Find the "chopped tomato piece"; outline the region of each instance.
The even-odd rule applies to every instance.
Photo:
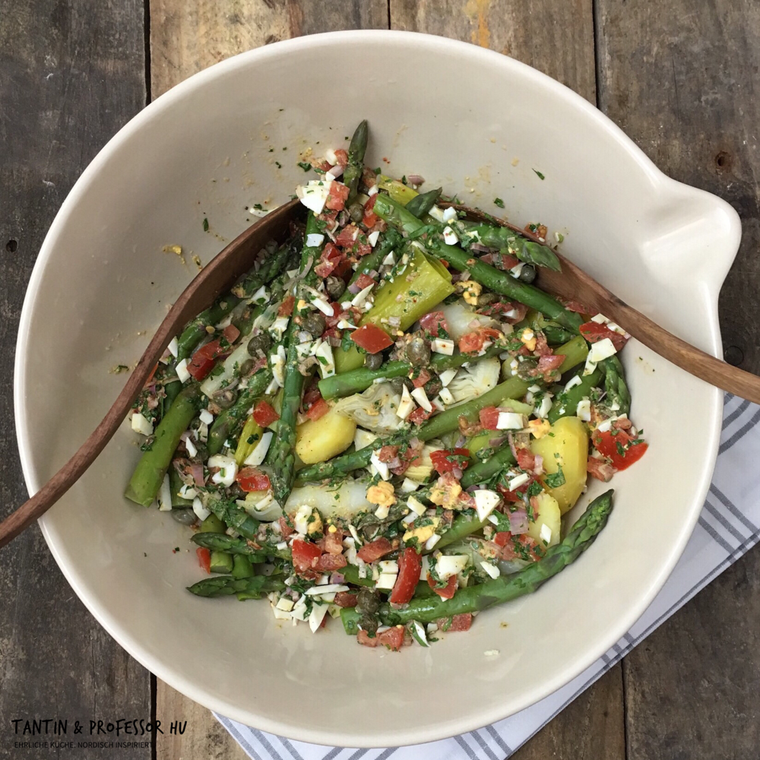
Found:
[[[411,413],[407,419],[414,425],[420,425],[432,416],[432,412],[427,411],[420,406]]]
[[[484,345],[487,340],[495,339],[501,337],[501,332],[493,328],[480,328],[477,330],[466,334],[461,337],[459,341],[459,348],[462,353],[478,353],[483,349]]]
[[[443,311],[433,311],[424,315],[420,320],[420,325],[422,329],[432,337],[440,337],[440,332],[441,330],[448,335],[448,326]]]
[[[327,199],[325,203],[326,208],[339,211],[345,208],[345,201],[346,201],[349,195],[350,190],[349,187],[344,184],[334,180],[330,185]]]
[[[484,430],[497,430],[499,411],[497,407],[493,406],[482,408],[479,413],[480,424]]]
[[[242,490],[246,492],[266,491],[271,488],[271,483],[268,475],[254,467],[245,467],[238,472],[236,479]]]
[[[358,598],[356,593],[350,592],[337,592],[333,603],[339,607],[355,607],[357,604]]]
[[[320,542],[320,545],[323,551],[329,554],[341,554],[343,550],[343,531],[335,526],[331,526],[334,530],[328,529],[325,533],[323,538]]]
[[[451,599],[456,592],[458,583],[457,576],[452,576],[448,579],[446,587],[437,587],[436,582],[430,574],[428,577],[428,584],[435,592],[438,595],[443,599]]]
[[[313,565],[313,569],[322,572],[329,572],[341,569],[346,566],[347,562],[346,557],[342,554],[337,554],[323,553],[316,561]]]
[[[366,631],[360,630],[358,634],[357,639],[360,644],[374,648],[380,645],[384,646],[392,651],[399,651],[403,644],[405,631],[403,626],[399,625],[380,633],[374,637],[370,637]]]
[[[465,470],[469,464],[469,449],[463,448],[455,448],[453,449],[445,449],[432,452],[430,456],[434,468],[439,474],[443,474],[447,472],[452,472],[456,469]]]
[[[521,262],[516,257],[510,254],[501,254],[501,268],[505,270],[509,270],[517,266]]]
[[[387,445],[380,448],[377,452],[377,456],[378,460],[384,463],[390,462],[397,458],[398,456],[399,447],[394,445]]]
[[[223,335],[227,342],[231,345],[236,341],[240,334],[240,331],[235,325],[231,324],[223,329]]]
[[[221,348],[219,339],[215,339],[198,349],[193,355],[187,366],[188,371],[192,377],[199,381],[203,380],[213,368],[216,358],[223,353]]]
[[[615,471],[613,465],[601,458],[595,457],[589,457],[587,463],[587,471],[589,475],[605,483],[611,480]]]
[[[361,273],[354,284],[361,290],[370,286],[371,285],[376,285],[377,281],[367,274]]]
[[[399,558],[398,563],[399,570],[398,575],[389,599],[390,603],[395,604],[405,604],[409,602],[413,595],[420,577],[421,567],[421,557],[413,547],[407,547]]]
[[[351,248],[358,238],[360,231],[358,227],[353,224],[349,224],[342,229],[337,235],[335,239],[335,244],[343,248]]]
[[[278,317],[290,316],[292,314],[295,303],[295,297],[291,295],[287,295],[283,300],[278,309]]]
[[[542,374],[546,372],[559,369],[564,362],[566,357],[563,355],[545,354],[540,356],[537,367],[538,371]]]
[[[207,573],[210,573],[210,549],[203,547],[199,547],[195,550],[198,558],[199,564]]]
[[[364,206],[364,215],[362,221],[367,228],[372,228],[377,222],[379,218],[373,211],[377,196],[377,194],[370,197],[366,204]]]
[[[633,440],[630,434],[623,430],[613,430],[602,432],[596,430],[592,435],[592,441],[594,446],[601,454],[609,459],[616,470],[624,470],[642,457],[648,448],[648,444],[640,440]]]
[[[517,465],[522,469],[532,471],[535,466],[535,456],[528,448],[521,448],[517,450]]]
[[[386,537],[381,537],[371,542],[366,544],[359,549],[357,556],[365,562],[373,562],[390,553],[393,549],[391,542]]]
[[[306,412],[306,415],[309,420],[317,420],[319,419],[329,412],[330,408],[328,403],[321,397],[310,406]]]
[[[495,534],[492,540],[497,546],[502,547],[504,546],[511,540],[512,536],[511,532],[507,531],[503,531]]]
[[[626,336],[609,329],[605,324],[601,324],[591,321],[581,325],[579,329],[581,334],[588,342],[593,343],[609,338],[618,352],[625,346],[627,340]]]
[[[253,411],[253,417],[255,421],[260,427],[264,428],[279,419],[279,415],[269,403],[263,400],[259,400],[256,404]]]
[[[342,149],[338,149],[334,151],[336,158],[337,165],[345,167],[348,163],[348,155],[346,150]]]
[[[414,386],[417,388],[421,387],[427,384],[432,376],[427,369],[422,369],[412,380]]]
[[[285,516],[281,516],[278,521],[281,529],[282,537],[286,538],[293,534],[295,531],[291,525],[289,524],[287,519]]]
[[[473,617],[471,613],[460,613],[448,618],[442,618],[436,621],[439,629],[444,632],[459,632],[469,630],[472,624]]]
[[[300,539],[295,539],[292,544],[292,558],[295,571],[299,574],[303,574],[308,571],[312,571],[322,554],[320,547],[315,544],[306,542]]]
[[[591,314],[593,311],[580,302],[573,300],[564,300],[564,305],[567,310],[582,314]]]
[[[385,331],[370,323],[359,328],[351,334],[352,340],[360,347],[371,354],[375,354],[393,345],[393,341]]]

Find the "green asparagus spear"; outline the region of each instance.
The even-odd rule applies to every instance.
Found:
[[[234,500],[224,500],[212,493],[207,500],[206,507],[214,515],[226,525],[232,528],[245,537],[252,539],[256,537],[260,522],[238,507]],[[195,534],[198,535],[220,535],[218,534],[209,533],[207,534]],[[207,539],[210,541],[216,540],[214,539]]]
[[[181,391],[156,429],[154,441],[141,457],[125,491],[125,497],[142,506],[150,506],[156,498],[181,436],[187,429],[198,410],[201,396],[199,385],[193,381]]]
[[[442,192],[442,188],[437,188],[415,196],[409,200],[405,207],[413,215],[421,219],[428,213],[438,200]]]
[[[537,266],[544,266],[555,271],[560,271],[560,263],[555,253],[548,246],[529,240],[509,228],[484,223],[461,220],[452,220],[449,224],[463,241],[470,243],[477,242],[488,247],[497,249],[502,253],[511,254],[521,261]]]
[[[589,396],[592,388],[596,387],[600,383],[603,373],[601,369],[598,368],[588,375],[579,374],[580,382],[568,390],[563,390],[555,396],[553,403],[548,415],[549,421],[553,424],[558,419],[562,417],[576,414],[577,406],[582,399]]]
[[[272,379],[271,369],[262,368],[250,379],[247,387],[241,391],[235,404],[220,413],[213,422],[209,431],[208,442],[209,455],[213,456],[221,450],[224,443],[232,434],[240,423],[246,419],[255,401],[262,395]]]
[[[368,255],[361,258],[357,267],[349,282],[348,286],[339,300],[339,303],[345,303],[351,300],[355,294],[351,293],[349,289],[358,279],[363,274],[368,274],[373,271],[378,270],[386,256],[392,251],[400,247],[403,242],[403,238],[398,231],[393,228],[388,228],[374,250]]]
[[[256,575],[246,578],[239,578],[229,575],[212,578],[207,578],[187,588],[192,593],[198,596],[213,598],[241,594],[245,594],[245,598],[256,599],[274,591],[283,591],[286,587],[284,581],[280,578],[261,575]]]
[[[417,429],[415,435],[423,441],[432,439],[457,429],[459,418],[463,416],[467,418],[474,416],[482,409],[488,406],[497,406],[507,399],[520,397],[526,393],[527,389],[534,381],[525,381],[513,376],[476,399],[452,408],[435,416]],[[407,441],[410,434],[405,430],[384,439],[379,438],[370,445],[320,464],[311,465],[299,471],[298,478],[300,482],[314,481],[339,476],[368,465],[373,452],[385,445],[399,445]],[[560,371],[565,371],[584,361],[588,351],[587,345],[583,337],[577,336],[563,346],[557,349],[556,353],[566,357]]]
[[[244,578],[249,578],[254,576],[255,572],[250,560],[246,556],[237,554],[233,556],[233,561],[232,576],[239,579]]]
[[[373,211],[381,218],[412,236],[419,235],[427,250],[460,271],[469,271],[472,278],[489,289],[508,298],[525,304],[540,311],[564,327],[578,333],[582,318],[577,314],[566,309],[556,300],[542,291],[472,257],[459,247],[445,244],[438,233],[432,234],[423,234],[427,229],[433,231],[433,227],[426,225],[402,206],[383,194],[378,194]]]
[[[285,504],[292,488],[295,475],[295,457],[296,419],[301,402],[305,379],[299,369],[298,345],[297,334],[300,328],[300,319],[308,313],[308,306],[300,310],[297,303],[288,327],[287,350],[287,357],[284,370],[284,381],[282,403],[276,437],[270,448],[267,461],[275,465],[272,475],[272,484],[275,497],[280,504]],[[320,255],[321,246],[313,247],[304,245],[301,258],[300,273],[306,273],[303,282],[307,287],[315,283],[314,265]],[[309,212],[306,225],[306,236],[320,233],[314,213]]]
[[[236,555],[243,555],[249,557],[252,562],[263,562],[268,557],[278,557],[284,559],[291,559],[290,549],[281,550],[269,548],[256,548],[251,545],[246,538],[228,536],[226,533],[198,533],[192,535],[192,541],[199,546],[207,548],[213,551],[221,551]]]
[[[515,460],[510,447],[508,445],[504,445],[488,459],[473,466],[468,468],[461,479],[461,484],[463,488],[467,488],[478,483],[484,482],[494,475],[501,469],[514,463]]]
[[[347,206],[354,202],[357,196],[358,188],[364,169],[364,159],[368,142],[368,124],[367,120],[362,120],[357,127],[351,139],[348,151],[348,164],[345,168],[343,176],[343,183],[349,187],[349,196],[347,202]]]
[[[436,550],[452,544],[481,529],[486,525],[486,521],[481,521],[474,511],[470,514],[458,514],[454,519],[450,527],[441,537],[435,546]]]
[[[388,604],[382,605],[379,611],[380,622],[385,625],[402,625],[414,620],[425,624],[457,614],[479,611],[506,602],[535,591],[546,581],[558,573],[578,558],[593,542],[606,523],[612,508],[612,489],[595,499],[576,523],[562,542],[549,548],[543,558],[514,574],[458,590],[451,600],[443,600],[437,596],[424,599],[413,599],[406,607],[395,609]],[[358,616],[353,608],[345,608],[340,612],[346,633],[356,635],[358,631]]]
[[[604,360],[598,365],[604,371],[605,387],[607,396],[606,400],[608,405],[614,406],[616,403],[619,408],[616,413],[627,415],[630,411],[631,396],[626,382],[624,369],[618,357],[614,355]]]
[[[361,392],[370,386],[375,380],[409,376],[413,372],[414,368],[411,363],[400,361],[393,361],[384,363],[378,370],[362,368],[324,378],[319,383],[319,388],[322,396],[327,400],[343,397]],[[431,361],[430,366],[435,372],[439,373],[447,369],[460,367],[464,364],[472,361],[472,356],[461,354],[451,356],[436,354]],[[505,350],[500,346],[491,346],[479,359],[495,356]]]
[[[168,471],[170,481],[171,499],[172,507],[176,509],[188,508],[192,506],[192,499],[187,499],[179,496],[179,491],[184,484],[176,468],[169,466]]]

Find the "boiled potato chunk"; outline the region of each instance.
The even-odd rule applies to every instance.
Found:
[[[551,546],[559,543],[561,528],[561,513],[559,505],[556,499],[548,493],[541,493],[536,498],[536,519],[529,524],[528,534],[542,545]]]
[[[346,450],[353,442],[357,425],[353,420],[338,413],[332,409],[323,416],[316,420],[308,420],[296,427],[296,453],[304,464],[309,465],[324,462]]]
[[[534,454],[542,456],[544,469],[547,474],[555,474],[561,465],[565,480],[564,484],[555,488],[546,488],[547,492],[557,500],[560,510],[563,515],[572,508],[583,490],[587,477],[588,437],[584,423],[576,416],[567,416],[559,419],[551,427],[549,433],[531,443],[531,449]]]

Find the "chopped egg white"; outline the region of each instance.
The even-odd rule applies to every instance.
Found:
[[[481,561],[480,564],[481,568],[493,579],[499,578],[500,574],[499,568],[495,565],[489,562],[485,561]]]
[[[238,468],[234,458],[222,455],[216,455],[209,458],[208,465],[211,468],[220,468],[212,477],[212,482],[218,485],[229,487],[234,483]]]
[[[201,521],[205,520],[211,513],[208,509],[205,508],[200,498],[196,496],[193,500],[192,508],[195,514],[198,518]]]
[[[411,493],[417,490],[420,484],[408,478],[405,478],[400,487],[400,491],[403,493]]]
[[[439,379],[444,387],[448,386],[453,379],[456,375],[459,370],[455,368],[445,370],[439,374]]]
[[[380,234],[379,230],[372,231],[367,237],[368,243],[373,247],[375,247],[378,241]]]
[[[179,379],[183,384],[189,380],[190,380],[191,376],[187,368],[188,364],[188,359],[182,359],[176,366],[176,372]]]
[[[498,493],[494,491],[486,489],[481,489],[473,492],[473,496],[475,503],[476,510],[479,520],[482,522],[490,515],[499,503],[500,497]]]
[[[605,338],[592,344],[589,351],[588,358],[591,362],[597,363],[617,353],[617,350],[612,342],[610,338]]]
[[[317,214],[322,213],[331,188],[332,180],[328,179],[311,180],[304,186],[297,186],[296,193],[302,204],[312,211]]]
[[[272,431],[265,431],[262,435],[256,446],[246,459],[245,458],[244,464],[250,466],[257,466],[263,463],[269,448],[273,435]]]
[[[371,457],[370,461],[375,470],[385,482],[389,480],[391,476],[388,464],[380,461],[377,451],[373,451]]]
[[[357,306],[358,307],[363,305],[369,296],[371,292],[374,287],[374,283],[362,289],[359,293],[357,293],[354,297],[351,302],[353,306]]]
[[[443,221],[449,222],[457,218],[457,211],[452,207],[447,207],[443,212]]]
[[[172,509],[171,488],[168,474],[166,474],[163,479],[161,485],[158,496],[159,511],[171,511]]]
[[[527,484],[530,479],[530,475],[526,473],[522,473],[509,480],[508,485],[508,490],[513,491],[523,485]]]
[[[426,510],[426,506],[422,503],[414,496],[409,496],[407,501],[407,505],[410,509],[414,513],[418,516],[422,516]],[[415,488],[418,485],[414,484]],[[411,480],[410,483],[413,483]]]
[[[446,221],[444,218],[444,210],[436,205],[434,205],[428,213],[431,216],[438,221],[442,223]]]
[[[441,401],[444,405],[451,405],[455,403],[455,399],[452,393],[447,387],[443,387],[439,393],[439,397]]]
[[[419,405],[421,407],[428,412],[432,412],[432,406],[426,394],[424,387],[416,387],[411,393],[411,395]]]
[[[436,338],[431,341],[431,349],[433,352],[451,356],[454,352],[454,340]]]
[[[176,337],[173,337],[168,346],[169,352],[176,358],[178,355],[178,341]]]
[[[579,375],[575,375],[565,386],[565,391],[567,391],[578,385],[582,384],[582,380]]]
[[[443,235],[444,241],[447,245],[456,245],[459,241],[458,236],[450,226],[446,226],[443,231]]]
[[[400,403],[396,412],[398,417],[404,420],[409,416],[415,407],[414,401],[412,399],[406,386],[404,386]]]
[[[208,425],[212,424],[214,420],[214,416],[206,409],[204,409],[200,412],[199,417],[200,421],[205,424]]]
[[[580,419],[585,422],[591,422],[591,406],[589,397],[585,397],[578,402],[576,409],[576,416]]]
[[[145,436],[153,435],[154,429],[153,423],[149,420],[140,412],[136,412],[132,414],[131,423],[132,430]]]
[[[446,581],[451,577],[460,573],[465,569],[470,558],[466,555],[442,555],[437,558],[436,565],[436,571],[441,581]]]
[[[523,425],[523,415],[512,412],[499,412],[497,423],[497,429],[501,430],[522,429]]]

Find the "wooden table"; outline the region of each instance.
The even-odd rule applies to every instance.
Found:
[[[760,373],[760,266],[757,254],[760,219],[758,187],[760,103],[760,2],[745,0],[373,0],[3,0],[0,18],[0,342],[4,358],[0,369],[0,515],[26,498],[12,424],[12,359],[22,298],[43,236],[74,181],[105,142],[146,103],[196,71],[235,53],[292,36],[345,28],[389,28],[421,31],[474,42],[520,59],[569,85],[612,118],[671,176],[725,197],[742,215],[745,240],[721,294],[721,323],[727,360]],[[756,550],[732,567],[547,726],[514,756],[520,760],[559,758],[611,760],[748,758],[760,756],[760,646],[760,555]],[[3,551],[0,567],[0,758],[42,757],[38,750],[14,750],[11,719],[23,716],[113,719],[119,716],[187,720],[184,736],[160,735],[153,745],[113,755],[126,758],[244,758],[244,754],[207,712],[164,685],[125,654],[94,621],[68,586],[35,527]],[[76,751],[78,760],[105,756],[102,749]]]

